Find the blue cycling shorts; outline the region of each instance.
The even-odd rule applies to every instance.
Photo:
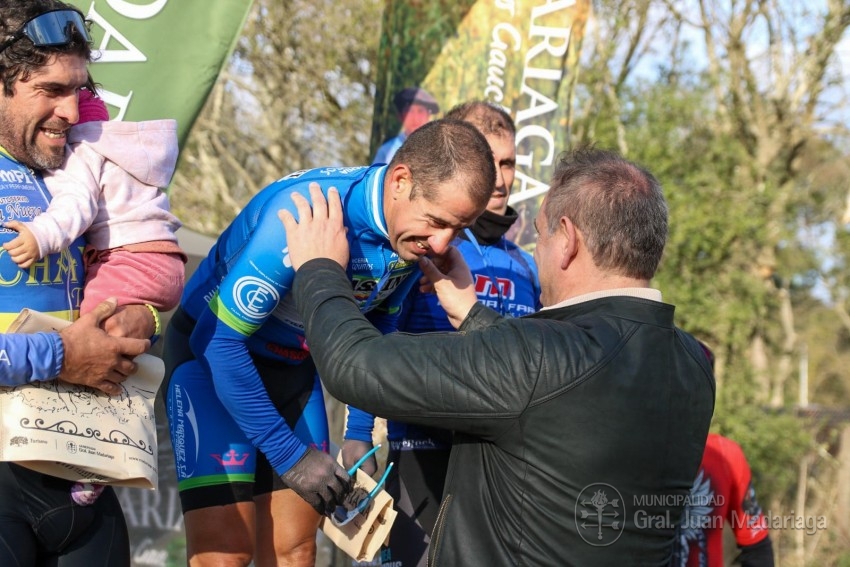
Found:
[[[254,447],[230,415],[216,394],[212,378],[192,355],[188,344],[189,328],[179,324],[175,326],[173,318],[164,355],[167,368],[173,369],[164,386],[170,434],[183,513],[194,509],[252,500],[254,496],[286,488],[263,454]],[[322,389],[311,357],[296,366],[257,357],[253,357],[254,362],[271,400],[294,434],[303,443],[327,452],[329,444],[329,433]],[[174,317],[186,317],[178,310]]]

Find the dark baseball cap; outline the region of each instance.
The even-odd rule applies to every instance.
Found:
[[[402,113],[405,109],[412,104],[418,104],[427,108],[433,115],[440,111],[439,105],[434,97],[430,93],[419,87],[408,87],[398,92],[393,99],[393,103],[396,109]]]

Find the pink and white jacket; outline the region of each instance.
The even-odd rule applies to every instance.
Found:
[[[168,186],[175,169],[178,153],[176,120],[165,119],[139,122],[97,121],[76,125],[70,129],[65,161],[60,169],[45,172],[44,180],[53,198],[46,212],[36,217],[28,225],[38,240],[40,255],[57,252],[67,246],[84,231],[89,244],[100,251],[127,245],[155,241],[177,242],[175,233],[182,223],[171,213],[167,196],[162,189]]]

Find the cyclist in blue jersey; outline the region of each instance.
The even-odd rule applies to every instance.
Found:
[[[0,5],[0,171],[0,221],[30,221],[46,209],[52,197],[43,184],[42,170],[56,168],[63,163],[67,130],[78,120],[77,93],[88,79],[87,66],[92,51],[84,17],[76,8],[55,0],[1,0]],[[109,488],[89,507],[73,502],[71,490],[73,482],[45,475],[9,462],[0,462],[0,565],[125,566],[130,562],[129,538],[121,507],[113,490]],[[147,350],[155,327],[152,313],[144,306],[128,306],[114,317],[115,302],[104,302],[62,331],[31,334],[0,333],[0,386],[13,386],[56,379],[97,388],[110,395],[122,392],[118,384],[136,369],[131,358]],[[85,243],[81,237],[65,250],[47,256],[23,271],[0,246],[0,329],[5,329],[22,308],[29,308],[69,320],[76,318],[82,296],[84,276],[82,253]],[[0,229],[0,245],[17,237],[16,231]]]
[[[443,120],[430,123],[413,133],[388,165],[322,168],[296,172],[276,181],[256,195],[223,233],[187,284],[179,309],[172,318],[165,341],[167,407],[187,539],[187,551],[191,565],[256,564],[312,565],[315,561],[315,536],[320,518],[350,491],[350,477],[328,453],[328,429],[321,387],[304,336],[303,324],[288,293],[294,276],[278,214],[279,210],[295,211],[292,194],[306,195],[311,187],[327,191],[333,186],[343,198],[351,258],[347,270],[359,308],[385,333],[395,330],[400,304],[415,281],[416,260],[426,254],[442,254],[459,231],[471,225],[485,207],[492,190],[494,175],[492,153],[483,135],[464,122]]]
[[[515,125],[510,115],[494,104],[482,101],[471,101],[454,107],[446,114],[446,118],[466,121],[475,126],[486,138],[493,152],[497,175],[494,189],[486,209],[472,227],[464,230],[453,243],[462,254],[472,273],[479,302],[498,311],[502,316],[517,317],[536,312],[540,306],[536,267],[532,256],[506,238],[505,234],[519,217],[508,204],[516,168]],[[390,447],[387,461],[396,463],[387,480],[387,489],[395,501],[398,514],[391,530],[389,545],[381,553],[382,563],[399,567],[423,566],[427,563],[428,546],[442,496],[451,446],[451,431],[419,427],[396,421],[388,421],[387,432]],[[454,330],[434,293],[422,293],[416,286],[405,299],[398,330],[414,333]],[[349,408],[343,447],[344,466],[350,466],[372,448],[373,416],[356,408]],[[363,471],[373,475],[378,466],[373,457],[364,464]]]

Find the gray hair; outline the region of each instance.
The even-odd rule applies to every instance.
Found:
[[[568,217],[584,235],[587,248],[597,267],[625,276],[640,279],[652,279],[659,265],[668,234],[668,208],[659,182],[648,170],[627,160],[615,152],[588,147],[581,147],[559,155],[545,203],[545,215],[550,233],[556,229],[561,217]]]

